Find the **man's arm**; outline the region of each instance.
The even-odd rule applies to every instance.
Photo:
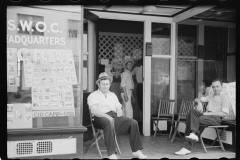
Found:
[[[119,101],[116,95],[114,94],[115,99],[115,103],[116,109],[117,117],[121,117],[123,115],[122,110],[122,105]]]
[[[102,112],[97,108],[97,104],[94,105],[90,107],[91,111],[92,114],[97,117],[104,117],[108,119],[109,119],[110,123],[112,128],[114,128],[114,118],[113,118],[110,116]]]
[[[102,112],[97,108],[97,104],[92,105],[94,106],[90,106],[91,112],[94,116],[101,117],[105,117],[109,119],[110,121],[112,118],[112,117]]]
[[[220,111],[221,112],[204,112],[203,115],[211,115],[223,117],[226,117],[228,114],[224,112]]]
[[[122,77],[121,82],[121,84],[120,84],[123,89],[124,93],[124,98],[126,102],[128,101],[128,97],[126,89],[126,84],[127,86],[126,82],[127,84],[128,75],[124,73],[123,72],[121,79]]]

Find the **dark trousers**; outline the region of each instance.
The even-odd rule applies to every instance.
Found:
[[[139,150],[143,149],[141,138],[139,132],[138,124],[136,120],[127,117],[121,116],[122,117],[117,117],[117,115],[115,112],[111,111],[107,113],[105,113],[114,118],[114,122],[116,134],[129,134],[129,139],[132,152],[135,152]],[[107,118],[103,117],[94,117],[94,119],[93,124],[96,129],[103,129],[104,133],[104,136],[105,144],[107,148],[107,152],[109,156],[115,153],[116,153],[115,141],[114,140],[114,135],[111,127],[110,122]]]
[[[190,110],[187,116],[186,127],[184,137],[189,135],[192,130],[198,134],[199,134],[199,126],[202,125],[210,126],[211,125],[220,125],[221,123],[221,117],[217,116],[209,115],[204,115],[200,112],[198,110],[192,109],[194,110]],[[184,141],[184,148],[191,150],[192,147],[191,142]]]
[[[143,84],[141,83],[137,83],[137,96],[139,108],[142,112],[143,109]]]

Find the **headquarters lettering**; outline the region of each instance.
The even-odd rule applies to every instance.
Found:
[[[7,43],[21,43],[26,46],[30,44],[50,45],[66,45],[66,43],[65,38],[53,37],[42,36],[26,35],[7,35]],[[35,30],[41,33],[44,32],[50,32],[58,34],[58,35],[62,33],[63,32],[58,29],[58,23],[53,23],[48,27],[47,28],[47,24],[41,21],[38,21],[35,25],[33,30],[33,21],[27,21],[19,20],[19,24],[21,29],[24,31],[33,32],[35,28]],[[14,25],[14,20],[8,20],[7,25],[7,29],[11,31],[19,31],[20,29],[16,27],[15,23]]]

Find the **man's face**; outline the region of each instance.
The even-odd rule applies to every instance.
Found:
[[[130,62],[129,61],[126,65],[126,69],[131,70],[132,68],[132,63]]]
[[[99,86],[99,90],[104,93],[107,93],[109,90],[110,86],[110,82],[107,78],[106,80],[101,80],[98,85]]]
[[[214,82],[213,81],[212,86],[213,90],[215,95],[219,95],[222,90],[222,87],[220,82],[218,81]]]

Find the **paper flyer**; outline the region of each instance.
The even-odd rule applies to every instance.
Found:
[[[7,48],[7,92],[17,92],[18,88],[18,84],[19,85],[17,81],[17,49],[15,48]]]
[[[7,104],[7,129],[17,129],[28,128],[32,128],[32,105],[28,103],[16,103],[12,104]]]

